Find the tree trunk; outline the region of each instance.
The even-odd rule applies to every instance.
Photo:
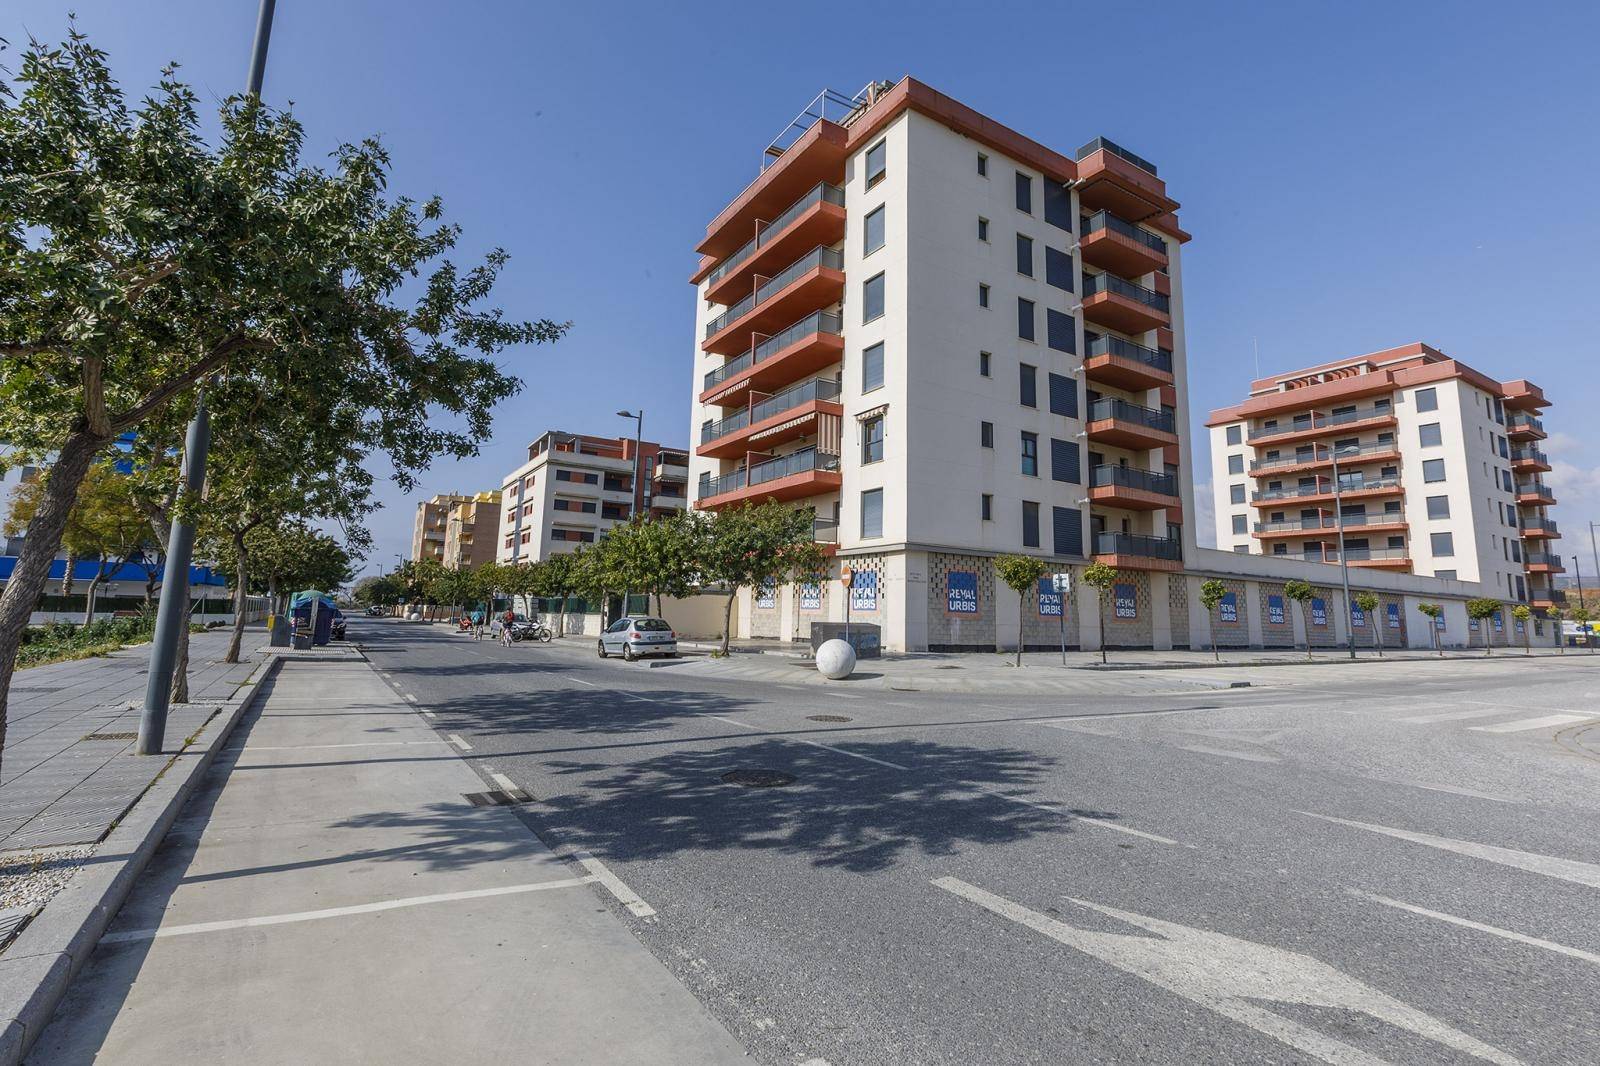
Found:
[[[1217,637],[1217,627],[1220,623],[1220,618],[1213,618],[1212,643],[1215,661],[1220,662],[1220,649]]]
[[[1025,622],[1025,594],[1019,594],[1019,628],[1015,662],[1015,667],[1020,667],[1021,663],[1023,644],[1023,633]]]
[[[1488,619],[1482,619],[1481,624],[1484,636],[1485,648],[1486,657],[1492,655],[1492,636],[1490,630],[1490,623]]]
[[[1100,629],[1100,648],[1103,666],[1108,662],[1106,649],[1108,633],[1105,625],[1104,602],[1104,590],[1100,590],[1100,594],[1097,598],[1097,607]]]
[[[1378,657],[1382,657],[1383,653],[1382,644],[1382,634],[1381,630],[1382,620],[1376,613],[1373,616],[1373,642],[1374,648]]]
[[[245,609],[247,601],[248,573],[247,550],[245,544],[245,533],[241,531],[235,533],[233,538],[236,555],[236,585],[234,603],[234,617],[230,641],[224,661],[230,664],[238,664],[245,626]]]
[[[17,653],[31,614],[48,580],[50,566],[59,545],[79,488],[96,454],[105,443],[105,439],[76,428],[68,436],[51,470],[45,490],[24,537],[22,552],[0,598],[0,759],[4,751],[7,701]]]
[[[731,619],[734,603],[737,596],[737,586],[728,595],[725,605],[724,625],[722,639],[721,653],[724,657],[729,654],[729,643],[731,632]]]
[[[96,572],[86,590],[86,600],[83,621],[84,626],[92,625],[97,591],[105,576],[108,559],[102,555],[98,562]]]
[[[565,630],[565,619],[567,603],[567,595],[564,590],[560,596],[560,604],[558,610],[558,619],[557,636],[564,636]]]
[[[1311,636],[1311,630],[1304,603],[1302,602],[1300,606],[1300,611],[1302,618],[1302,622],[1306,632],[1308,661],[1313,659],[1313,648]]]

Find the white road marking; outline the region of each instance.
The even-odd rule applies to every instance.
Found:
[[[436,719],[437,715],[433,712],[428,710],[422,710],[421,713],[427,718],[432,719]]]
[[[250,746],[250,752],[264,751],[336,749],[376,746],[397,746],[422,745],[436,743],[437,739],[420,741],[385,741],[273,746]]]
[[[812,1058],[800,1063],[799,1066],[830,1066],[826,1059],[818,1058]]]
[[[1502,1066],[1521,1066],[1518,1060],[1310,956],[1201,929],[1189,927],[1069,897],[1070,902],[1157,935],[1148,936],[1098,932],[1067,924],[949,876],[933,880],[937,887],[1250,1028],[1324,1062],[1341,1066],[1382,1066],[1384,1061],[1358,1048],[1258,1006],[1258,1002],[1330,1007],[1360,1012],[1450,1048]]]
[[[605,865],[586,851],[579,849],[575,849],[566,854],[588,870],[593,879],[604,887],[623,905],[636,917],[652,917],[657,912],[640,898]]]
[[[1401,779],[1393,783],[1415,788],[1504,803],[1515,804],[1523,802],[1514,798],[1496,795],[1462,787],[1432,784]],[[1380,778],[1370,778],[1370,780],[1385,780]]]
[[[843,755],[859,759],[897,770],[906,771],[911,768],[905,766],[818,742],[811,740],[801,740],[802,743]]]
[[[1560,954],[1576,958],[1600,966],[1600,955],[1579,949],[1463,918],[1458,916],[1432,910],[1379,895],[1348,888],[1350,894],[1388,906],[1486,933]]]
[[[1227,757],[1247,761],[1273,763],[1282,761],[1276,757],[1258,753],[1247,753],[1195,744],[1193,745],[1177,745],[1183,750],[1200,753]]]
[[[408,693],[403,694],[403,696],[406,700],[414,704],[418,703],[418,697]]]
[[[866,698],[860,694],[856,694],[840,692],[831,692],[830,694],[838,698],[851,699],[859,699]]]
[[[494,782],[503,790],[510,791],[519,789],[508,776],[495,772],[490,772],[489,775]]]
[[[753,730],[761,728],[752,724],[720,716],[703,712],[696,712],[701,716],[743,728]]]
[[[1469,710],[1404,717],[1396,720],[1403,723],[1416,724],[1430,724],[1440,722],[1462,720],[1487,717],[1506,713],[1513,709],[1503,704],[1495,704],[1486,709]]]
[[[140,941],[201,933],[293,923],[376,912],[445,902],[492,897],[579,886],[597,880],[593,875],[518,885],[394,899],[372,903],[249,918],[108,933],[102,937],[102,942],[117,943]]]
[[[1321,820],[1391,836],[1400,839],[1516,868],[1549,877],[1600,888],[1600,866],[1580,861],[1525,852],[1503,847],[1453,839],[1302,811],[1295,812]]]
[[[1072,821],[1080,821],[1092,826],[1124,833],[1167,845],[1179,845],[1178,841],[1120,824],[1114,821],[1089,815],[1076,814],[1065,811],[1058,805],[1037,802],[1021,797],[1011,795],[971,782],[960,783],[980,793],[1009,802],[1060,815]]]
[[[472,750],[472,746],[457,734],[448,734],[449,741],[461,750],[466,751]]]
[[[626,692],[620,692],[619,694],[635,701],[655,703],[660,701],[647,698]]]
[[[584,685],[591,687],[599,688],[600,686],[596,684],[579,678],[571,677],[567,677],[566,680],[575,683]]]
[[[1571,714],[1557,714],[1486,726],[1468,727],[1473,730],[1494,733],[1505,733],[1547,728],[1586,720],[1590,716]]]

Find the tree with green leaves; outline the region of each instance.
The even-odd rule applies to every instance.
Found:
[[[1300,579],[1291,579],[1285,583],[1284,594],[1287,598],[1296,602],[1306,636],[1308,660],[1313,658],[1310,621],[1308,615],[1309,603],[1314,597],[1314,590],[1310,584]]]
[[[1477,621],[1483,634],[1486,657],[1492,654],[1492,639],[1490,629],[1490,621],[1502,608],[1500,601],[1490,598],[1474,598],[1467,601],[1466,608],[1469,619]]]
[[[1372,640],[1375,651],[1380,658],[1383,654],[1382,635],[1382,620],[1378,617],[1379,597],[1371,591],[1358,591],[1352,595],[1352,603],[1363,612],[1372,630]]]
[[[727,593],[721,652],[727,655],[731,636],[733,607],[740,589],[778,580],[793,571],[797,548],[814,541],[814,512],[809,508],[793,508],[775,501],[718,509],[706,525],[701,548],[701,573],[704,580],[722,585]]]
[[[98,462],[87,471],[64,528],[61,542],[66,551],[62,596],[73,595],[75,571],[80,561],[91,560],[96,565],[85,594],[83,625],[92,623],[98,590],[104,582],[148,547],[151,535],[130,491],[128,478],[106,461]],[[4,532],[11,537],[25,530],[36,515],[46,491],[46,477],[36,477],[20,482],[13,491]]]
[[[564,636],[568,601],[575,589],[575,553],[554,553],[538,563],[536,587],[538,597],[557,600],[557,614],[556,636]]]
[[[1117,569],[1109,564],[1096,562],[1086,567],[1082,576],[1084,584],[1095,589],[1097,593],[1097,606],[1100,634],[1100,647],[1103,665],[1108,662],[1107,651],[1108,635],[1105,610],[1106,600],[1112,596],[1119,576]]]
[[[400,580],[393,574],[365,576],[356,582],[352,589],[352,599],[359,605],[365,607],[390,607],[403,602],[404,588]]]
[[[1590,652],[1594,653],[1595,635],[1589,630],[1589,623],[1592,616],[1589,608],[1581,604],[1570,609],[1569,614],[1572,620],[1577,626]]]
[[[494,406],[521,386],[494,361],[507,346],[556,340],[567,327],[550,321],[510,321],[486,302],[507,256],[497,249],[466,270],[445,259],[460,237],[436,198],[422,203],[388,194],[389,155],[375,139],[345,143],[325,169],[302,163],[303,130],[293,116],[241,95],[223,101],[215,146],[204,138],[197,94],[167,69],[152,92],[130,107],[101,53],[73,28],[60,47],[29,41],[12,84],[0,82],[0,262],[0,438],[25,459],[54,456],[47,491],[25,537],[25,549],[0,599],[0,732],[16,651],[86,471],[113,441],[179,405],[190,407],[197,385],[249,380],[276,396],[319,397],[358,412],[356,447],[386,452],[403,489],[433,458],[470,456],[489,431]]]
[[[1443,615],[1443,609],[1441,605],[1432,603],[1418,603],[1417,610],[1427,618],[1433,646],[1439,655],[1443,658],[1443,651],[1442,644],[1439,638],[1437,621]]]
[[[1525,655],[1531,655],[1531,626],[1533,613],[1530,607],[1525,604],[1519,604],[1511,608],[1511,614],[1522,629]]]
[[[1212,626],[1212,644],[1215,660],[1220,662],[1220,652],[1217,637],[1217,627],[1220,621],[1217,611],[1229,592],[1225,583],[1218,579],[1209,579],[1201,584],[1200,599],[1210,618]]]
[[[1005,585],[1017,593],[1019,597],[1019,626],[1015,660],[1015,665],[1020,667],[1022,663],[1026,609],[1030,593],[1036,595],[1039,581],[1049,572],[1044,561],[1035,556],[1021,555],[1003,555],[994,560],[995,573]]]
[[[1561,609],[1554,606],[1546,610],[1546,618],[1552,622],[1554,633],[1554,640],[1560,654],[1565,654],[1565,644],[1562,624],[1566,613]]]

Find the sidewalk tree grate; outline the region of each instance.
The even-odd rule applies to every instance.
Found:
[[[721,781],[750,788],[767,788],[787,786],[796,780],[795,776],[781,771],[762,769],[737,769],[722,775]]]
[[[812,721],[832,723],[844,723],[853,721],[852,717],[834,714],[817,714],[807,716],[807,719]]]
[[[531,795],[520,789],[496,789],[484,792],[463,794],[465,798],[475,807],[504,806],[526,803],[531,801]]]
[[[82,741],[128,741],[137,739],[138,733],[134,732],[104,732],[88,734],[82,737]]]

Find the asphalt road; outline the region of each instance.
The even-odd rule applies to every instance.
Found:
[[[1263,670],[1268,687],[1208,694],[1049,700],[729,683],[679,669],[598,661],[591,649],[474,642],[435,628],[360,619],[350,634],[491,784],[498,773],[534,797],[518,810],[547,842],[580,846],[599,858],[656,913],[616,912],[764,1064],[1227,1062],[1600,1062],[1600,656]],[[734,769],[793,775],[783,787],[748,788],[722,780]]]

